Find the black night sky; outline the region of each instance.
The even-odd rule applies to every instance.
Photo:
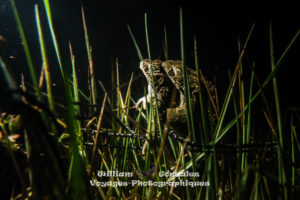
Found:
[[[80,73],[81,85],[85,87],[87,75],[86,69],[88,65],[84,40],[84,35],[81,16],[81,3],[84,7],[90,39],[93,50],[93,55],[96,77],[104,82],[105,86],[110,87],[110,73],[112,64],[117,57],[119,59],[122,83],[128,81],[132,72],[136,75],[141,74],[138,69],[139,59],[127,28],[128,23],[142,51],[143,56],[147,58],[147,52],[145,39],[144,14],[148,13],[148,26],[150,38],[151,58],[163,58],[163,28],[165,24],[167,28],[169,51],[169,58],[174,59],[180,59],[179,8],[183,9],[184,36],[185,42],[185,57],[188,65],[193,65],[194,60],[193,53],[193,42],[194,34],[197,38],[199,62],[205,75],[210,78],[216,77],[218,90],[226,90],[228,83],[228,69],[233,69],[237,62],[238,53],[237,48],[238,37],[244,43],[252,24],[257,23],[247,49],[246,55],[248,62],[256,62],[256,70],[262,82],[270,71],[269,56],[269,23],[272,22],[275,54],[277,60],[300,27],[300,18],[295,5],[290,4],[264,5],[249,3],[231,5],[214,2],[208,5],[200,2],[177,0],[170,1],[165,0],[81,0],[53,0],[50,1],[56,33],[61,43],[63,51],[68,54],[68,42],[71,41],[76,58],[76,65]],[[0,7],[0,33],[6,40],[5,46],[6,54],[11,57],[10,62],[16,75],[21,72],[29,79],[28,69],[25,65],[23,53],[11,8],[8,0],[1,0]],[[298,106],[299,97],[297,97],[299,80],[296,70],[300,65],[299,57],[300,47],[300,40],[298,39],[289,53],[278,73],[282,101],[288,107]],[[39,49],[34,14],[34,4],[38,3],[46,36],[50,36],[45,16],[42,0],[29,0],[25,1],[15,0],[35,59],[35,65],[39,66],[41,61],[39,51],[33,51]],[[52,78],[56,79],[55,73],[60,73],[54,55],[52,43],[48,41],[48,55],[53,65]],[[140,83],[146,81],[141,78],[132,86],[139,92],[143,91]],[[1,75],[1,85],[5,84]]]

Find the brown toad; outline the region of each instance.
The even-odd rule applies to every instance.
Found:
[[[166,109],[171,107],[175,107],[179,106],[175,104],[171,105],[173,91],[177,89],[176,88],[170,79],[165,72],[162,66],[162,61],[158,60],[153,60],[151,61],[147,59],[146,59],[140,62],[140,68],[144,74],[147,80],[148,86],[148,94],[144,97],[140,98],[137,103],[136,106],[138,108],[142,105],[143,108],[146,109],[146,104],[151,102],[152,101],[154,109],[156,107],[156,103],[158,109],[160,120],[162,120],[162,122],[165,122],[166,116]],[[153,83],[155,88],[156,93],[157,103],[155,100],[154,91],[152,87]],[[151,71],[152,70],[153,78],[152,80]],[[174,101],[180,103],[178,102],[180,101],[176,100]]]
[[[183,132],[177,129],[182,126],[186,123],[186,107],[184,94],[183,73],[183,68],[181,60],[169,60],[165,61],[155,60],[152,61],[148,60],[143,60],[140,64],[140,68],[143,72],[147,80],[148,84],[148,92],[147,96],[142,98],[138,100],[137,107],[139,107],[142,103],[145,110],[146,106],[146,103],[152,100],[155,106],[154,95],[154,91],[152,87],[153,81],[157,96],[157,104],[161,122],[165,123],[166,121],[170,122],[171,127],[172,127],[178,132]],[[213,84],[209,81],[204,78],[199,81],[197,71],[190,68],[187,68],[191,98],[192,108],[195,108],[199,99],[199,94],[200,84],[202,83],[209,92],[208,93],[213,104],[215,99],[215,92]],[[172,102],[173,87],[178,92],[177,97],[176,95]],[[150,67],[152,67],[153,77],[152,81]]]

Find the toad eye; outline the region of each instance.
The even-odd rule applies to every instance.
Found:
[[[175,74],[173,70],[169,70],[168,73],[168,74],[170,77],[174,77],[175,75]]]

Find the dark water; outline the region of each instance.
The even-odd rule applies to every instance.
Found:
[[[144,26],[144,13],[148,12],[148,25],[150,37],[151,58],[163,58],[162,44],[163,40],[163,26],[166,25],[168,34],[169,57],[173,59],[180,59],[179,26],[179,7],[183,6],[183,11],[185,43],[185,53],[187,64],[193,65],[193,38],[195,34],[198,42],[199,61],[204,73],[210,78],[216,77],[218,89],[222,92],[226,89],[228,78],[227,71],[235,66],[237,59],[237,38],[244,42],[252,24],[257,23],[248,47],[247,56],[250,63],[255,62],[258,75],[262,81],[270,70],[269,59],[268,28],[271,20],[273,27],[276,60],[299,28],[300,20],[298,12],[290,5],[270,5],[266,6],[250,4],[226,5],[213,4],[209,5],[202,4],[198,5],[187,1],[147,0],[126,0],[98,1],[89,0],[83,1],[91,45],[93,49],[93,55],[96,78],[104,82],[108,89],[111,83],[110,73],[112,64],[117,56],[120,61],[121,83],[128,81],[132,71],[137,75],[141,74],[138,68],[139,59],[127,29],[127,24],[130,26],[142,51],[143,56],[147,57]],[[87,90],[87,60],[81,16],[81,2],[77,0],[54,0],[50,2],[57,35],[61,44],[62,51],[68,56],[68,42],[71,41],[76,58],[76,64],[79,74],[80,87]],[[0,33],[6,40],[5,47],[6,53],[9,57],[9,63],[12,68],[17,80],[20,80],[20,73],[24,73],[26,80],[30,79],[12,11],[8,0],[1,0],[0,7]],[[296,96],[299,83],[298,76],[295,72],[300,63],[298,58],[300,50],[300,43],[298,39],[278,73],[282,102],[288,106],[297,106],[300,99]],[[16,1],[32,53],[36,67],[40,68],[41,62],[34,13],[34,4],[38,3],[46,37],[50,38],[49,32],[46,21],[42,1],[31,0],[23,1]],[[53,80],[57,85],[61,84],[58,67],[51,41],[46,39]],[[133,86],[133,96],[139,96],[143,91],[141,84],[145,82],[144,78],[140,78]],[[2,88],[5,84],[1,73],[0,83]]]

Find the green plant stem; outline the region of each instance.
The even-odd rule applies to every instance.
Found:
[[[46,52],[45,44],[43,35],[42,28],[39,15],[38,5],[36,3],[35,7],[35,11],[36,21],[38,31],[40,46],[42,55],[43,65],[43,66],[45,70],[46,83],[47,89],[47,94],[48,98],[49,106],[52,112],[55,112],[55,109],[53,97],[51,86],[51,82],[49,66],[48,60]]]
[[[82,17],[84,32],[85,36],[85,40],[87,55],[88,55],[89,67],[91,88],[92,104],[96,105],[96,92],[95,81],[94,72],[92,56],[92,47],[90,45],[88,34],[88,32],[86,24],[85,16],[83,6],[81,6]]]
[[[10,1],[15,18],[20,36],[24,50],[25,54],[31,77],[34,87],[36,95],[39,101],[40,99],[41,101],[41,91],[40,91],[38,83],[36,74],[29,47],[25,34],[22,23],[17,10],[16,5],[14,0],[10,0]]]
[[[283,194],[282,198],[286,199],[288,198],[288,194],[286,184],[286,178],[283,161],[282,151],[284,151],[284,145],[282,127],[281,111],[280,107],[279,94],[276,77],[274,76],[272,80],[273,80],[273,89],[275,102],[276,108],[277,121],[279,138],[279,144],[280,144],[278,148],[278,169],[279,183],[283,185]],[[269,31],[270,37],[270,50],[271,66],[271,70],[274,71],[275,69],[275,65],[274,50],[273,45],[272,26],[270,22],[270,33]]]

